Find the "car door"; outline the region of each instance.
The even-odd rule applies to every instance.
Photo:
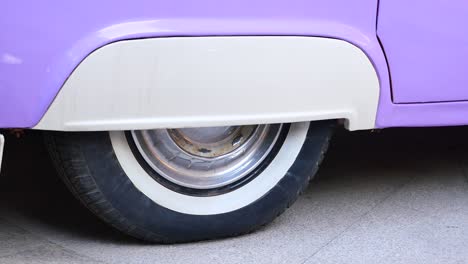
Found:
[[[412,103],[457,101],[468,100],[468,0],[453,0],[449,1],[437,0],[380,0],[378,18],[377,33],[387,57],[391,78],[393,97],[393,103]]]

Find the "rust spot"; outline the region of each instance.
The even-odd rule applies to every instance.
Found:
[[[207,153],[211,153],[212,151],[208,149],[204,148],[201,148],[197,150],[198,152],[206,154]]]
[[[25,130],[23,129],[13,128],[15,129],[9,129],[10,134],[14,135],[16,138],[20,138],[25,135]]]

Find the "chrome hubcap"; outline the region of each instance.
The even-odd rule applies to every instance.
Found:
[[[167,129],[132,131],[132,136],[140,153],[148,165],[161,176],[173,183],[185,187],[197,189],[210,189],[222,187],[235,182],[245,177],[261,164],[263,160],[267,157],[278,138],[282,127],[279,123],[272,125],[256,125],[201,128]]]

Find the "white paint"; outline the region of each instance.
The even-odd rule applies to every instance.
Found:
[[[157,204],[172,210],[186,214],[201,215],[206,215],[219,214],[233,211],[239,209],[248,205],[260,198],[275,186],[285,175],[296,159],[305,140],[309,125],[308,121],[301,123],[295,123],[291,125],[290,130],[281,149],[267,168],[259,175],[254,179],[245,185],[231,192],[217,196],[205,197],[198,197],[181,194],[168,189],[154,180],[141,166],[135,158],[128,144],[124,132],[118,131],[109,132],[114,151],[121,166],[124,171],[136,188]]]
[[[5,140],[4,141],[4,137],[1,133],[0,136],[0,171],[1,173],[2,162],[3,152]]]
[[[296,122],[340,118],[348,120],[350,130],[374,128],[379,92],[379,81],[371,62],[360,49],[345,41],[315,37],[254,37],[182,37],[133,40],[117,42],[97,50],[82,62],[68,80],[36,129],[76,131],[145,129]]]

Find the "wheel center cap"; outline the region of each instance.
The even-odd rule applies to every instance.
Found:
[[[217,158],[228,154],[242,147],[247,142],[258,126],[254,125],[248,126],[227,126],[221,127],[199,128],[169,129],[168,132],[170,136],[178,146],[184,151],[195,156],[207,158]]]

